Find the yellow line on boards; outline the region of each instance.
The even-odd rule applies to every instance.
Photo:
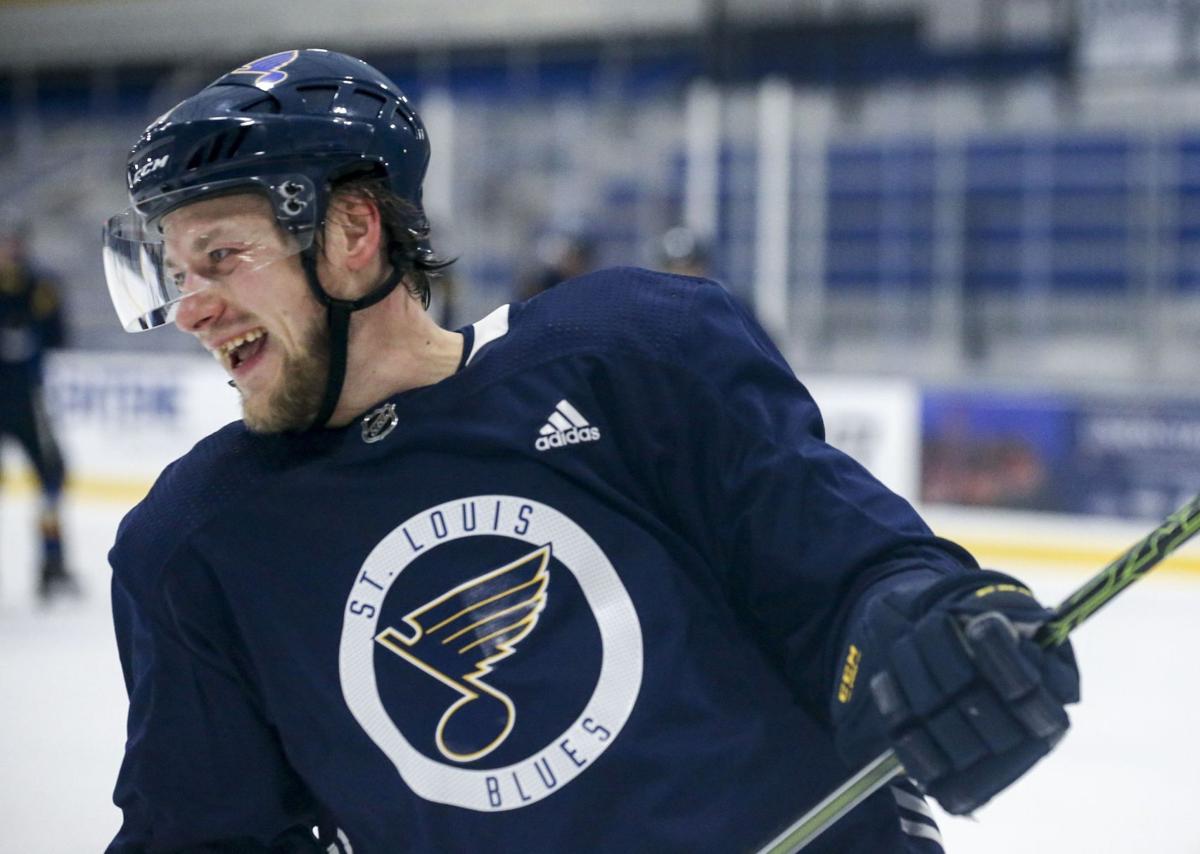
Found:
[[[74,499],[112,502],[132,505],[142,500],[152,487],[152,480],[141,481],[113,478],[86,477],[88,478],[69,478],[66,485],[67,496]],[[38,491],[38,483],[32,474],[19,474],[0,477],[0,491],[10,491],[15,495],[36,495]]]
[[[1082,546],[1064,542],[1038,543],[1016,543],[992,539],[956,538],[952,534],[949,538],[959,543],[970,552],[985,566],[1001,566],[1007,561],[1018,561],[1037,564],[1068,565],[1093,568],[1097,572],[1121,553],[1121,546],[1110,549]],[[1200,555],[1193,553],[1177,553],[1166,559],[1155,571],[1200,573]]]

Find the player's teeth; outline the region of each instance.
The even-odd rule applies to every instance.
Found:
[[[221,355],[228,356],[232,354],[234,350],[244,345],[260,338],[265,334],[265,330],[258,329],[232,340],[219,348],[218,357]]]

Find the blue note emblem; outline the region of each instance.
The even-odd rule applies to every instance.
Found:
[[[378,643],[457,692],[461,696],[443,713],[436,732],[436,742],[442,756],[455,762],[468,762],[490,754],[510,736],[517,711],[513,700],[502,691],[483,681],[498,663],[518,652],[522,641],[535,628],[547,599],[551,547],[548,543],[501,567],[472,579],[407,614],[401,627],[388,626],[374,638]],[[486,731],[490,722],[496,725],[479,743],[462,746],[479,736],[469,725],[456,724],[456,718],[480,718]]]
[[[268,89],[285,80],[289,72],[281,70],[298,58],[299,50],[289,50],[257,59],[234,70],[229,74],[248,74],[257,75],[254,85],[260,88]]]

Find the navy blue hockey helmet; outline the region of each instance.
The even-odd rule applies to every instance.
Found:
[[[402,92],[383,74],[362,60],[326,50],[289,50],[255,60],[229,72],[152,123],[133,148],[128,158],[127,179],[132,203],[146,219],[161,216],[164,198],[177,205],[210,194],[210,185],[266,175],[306,175],[317,191],[319,209],[323,212],[330,184],[348,176],[371,174],[386,179],[394,193],[420,207],[422,184],[430,154],[424,126]]]

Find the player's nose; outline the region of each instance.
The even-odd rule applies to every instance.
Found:
[[[190,334],[198,334],[217,319],[224,309],[225,304],[217,288],[205,287],[191,292],[181,299],[177,306],[175,320],[177,328]]]

